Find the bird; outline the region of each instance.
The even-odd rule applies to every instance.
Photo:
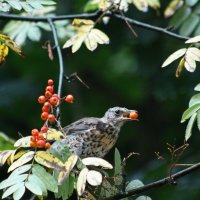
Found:
[[[114,107],[108,109],[102,118],[92,117],[86,117],[74,122],[63,128],[63,132],[65,136],[65,138],[59,141],[55,141],[50,148],[56,150],[59,154],[65,146],[68,146],[71,151],[77,154],[80,158],[91,157],[97,157],[101,158],[105,156],[115,144],[118,138],[121,128],[126,122],[130,121],[137,120],[137,118],[131,118],[129,113],[137,113],[137,110],[130,110],[126,108],[120,107]],[[61,143],[62,145],[58,144]]]

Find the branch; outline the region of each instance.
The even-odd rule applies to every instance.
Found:
[[[58,42],[58,38],[54,24],[55,23],[53,23],[51,18],[48,18],[48,21],[52,31],[54,39],[56,49],[57,49],[58,56],[59,62],[59,77],[58,88],[57,92],[59,97],[61,97],[62,93],[62,86],[63,82],[64,70],[63,59],[61,49]],[[57,119],[60,118],[60,106],[58,106],[56,111],[56,115]]]
[[[176,180],[189,174],[196,170],[200,169],[200,163],[199,163],[192,166],[178,172],[172,175],[162,179],[146,185],[136,189],[130,190],[128,192],[121,194],[114,195],[106,199],[107,200],[116,200],[135,195],[141,194],[152,189],[160,187],[165,185],[174,184]]]

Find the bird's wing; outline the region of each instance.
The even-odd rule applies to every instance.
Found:
[[[64,133],[67,135],[75,134],[78,133],[83,132],[90,129],[96,129],[98,124],[104,123],[98,118],[94,118],[91,117],[87,118],[83,118],[63,128]]]

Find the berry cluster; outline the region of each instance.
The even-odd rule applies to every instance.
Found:
[[[54,123],[56,122],[56,118],[54,114],[54,112],[58,105],[63,101],[65,101],[69,103],[73,103],[74,97],[70,94],[62,98],[60,98],[58,94],[54,93],[54,81],[51,79],[49,79],[45,91],[44,95],[39,96],[38,98],[38,102],[43,105],[42,109],[41,118],[44,122],[45,120],[45,125],[44,125],[39,132],[38,129],[33,129],[31,133],[32,136],[31,137],[30,146],[33,147],[44,148],[48,148],[52,145],[50,143],[45,141],[44,136],[43,134],[47,134],[48,128],[48,123]]]

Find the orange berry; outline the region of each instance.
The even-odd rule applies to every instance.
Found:
[[[34,136],[38,136],[39,132],[38,129],[32,129],[31,133],[33,137]]]
[[[50,109],[51,108],[51,104],[48,102],[46,102],[45,101],[44,106],[49,108]]]
[[[35,142],[36,142],[37,138],[37,136],[31,136],[30,141]]]
[[[51,122],[55,122],[56,119],[54,114],[49,114],[48,116],[48,120]]]
[[[47,133],[48,129],[48,127],[47,126],[43,126],[42,128],[41,126],[41,132],[43,133]]]
[[[45,146],[45,141],[43,140],[38,140],[37,142],[37,146],[40,148],[44,148]]]
[[[58,97],[56,98],[60,99],[59,95],[55,93],[51,96],[54,97]]]
[[[52,96],[49,100],[49,101],[51,105],[56,106],[59,100],[58,98],[54,96],[55,97]]]
[[[49,91],[46,91],[45,94],[45,96],[47,99],[51,97],[52,95],[53,94]]]
[[[51,79],[48,80],[48,85],[51,86],[54,84],[54,81]]]
[[[69,103],[73,103],[74,98],[72,94],[71,96],[70,94],[66,96],[65,101]]]
[[[47,149],[51,147],[51,144],[48,142],[45,143],[45,148]]]
[[[54,92],[54,90],[53,86],[47,86],[46,89],[46,91],[50,91],[48,92],[52,93]]]
[[[43,106],[42,109],[43,112],[49,112],[50,111],[50,107]]]
[[[130,112],[129,117],[132,119],[137,119],[138,117],[138,113],[136,112]]]
[[[30,141],[30,146],[32,147],[36,147],[37,146],[37,142],[35,141]]]
[[[46,99],[44,95],[42,95],[38,97],[38,102],[41,104],[45,103]]]
[[[44,140],[44,138],[43,134],[39,134],[37,138],[39,140]]]
[[[41,119],[45,121],[46,120],[48,119],[48,114],[49,116],[48,112],[43,112],[41,115]]]

